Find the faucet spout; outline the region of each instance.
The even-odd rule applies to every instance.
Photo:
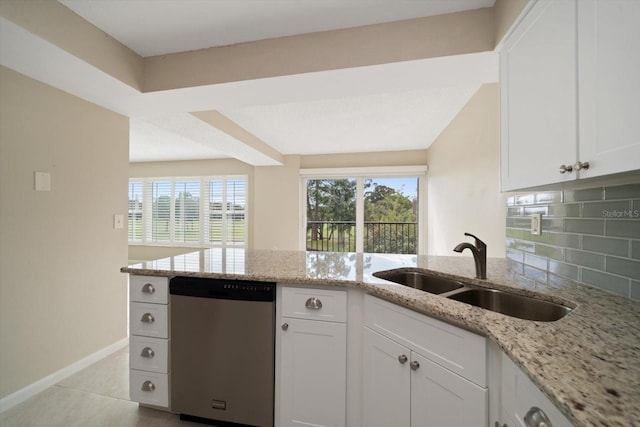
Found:
[[[456,252],[461,253],[465,249],[469,249],[473,254],[476,272],[476,278],[482,279],[486,279],[486,244],[479,239],[475,236],[469,233],[465,233],[465,235],[475,238],[475,245],[467,242],[463,242],[457,245],[453,250]]]

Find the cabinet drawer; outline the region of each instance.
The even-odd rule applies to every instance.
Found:
[[[308,288],[286,287],[282,287],[282,316],[289,317],[312,320],[320,320],[338,322],[346,322],[347,310],[347,296],[345,291],[339,290],[312,289]]]
[[[144,302],[162,304],[168,304],[168,278],[164,277],[141,276],[135,275],[130,275],[129,281],[130,301]]]
[[[168,345],[169,341],[166,339],[137,336],[133,335],[130,339],[130,368],[139,370],[150,371],[160,373],[168,373]]]
[[[364,318],[365,325],[395,341],[412,349],[438,364],[482,387],[486,387],[487,382],[486,375],[486,338],[449,324],[407,309],[369,295],[365,295]]]
[[[163,338],[168,338],[168,305],[153,304],[133,302],[130,305],[130,334],[150,337]]]
[[[130,399],[137,402],[155,406],[168,408],[169,404],[169,385],[168,374],[161,374],[144,371],[132,370],[130,372]]]

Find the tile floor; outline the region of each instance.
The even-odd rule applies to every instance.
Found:
[[[26,401],[0,414],[0,427],[69,427],[73,426],[92,427],[134,427],[159,426],[163,427],[184,426],[202,426],[202,424],[180,421],[177,415],[138,406],[138,404],[129,400],[128,372],[129,362],[129,353],[126,347],[60,382]]]

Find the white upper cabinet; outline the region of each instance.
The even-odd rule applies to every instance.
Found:
[[[530,12],[509,38],[500,54],[501,112],[501,162],[502,190],[505,191],[573,179],[576,175],[572,173],[559,174],[560,165],[573,163],[576,156],[577,126],[576,107],[576,28],[575,1],[540,1]]]
[[[500,53],[501,81],[501,164],[502,190],[508,191],[572,180],[640,169],[640,85],[636,84],[640,63],[640,2],[636,0],[590,0],[570,1],[538,0],[506,41]]]
[[[579,111],[579,133],[580,137],[579,160],[590,163],[590,168],[579,173],[582,178],[640,169],[640,0],[580,0],[578,9]]]

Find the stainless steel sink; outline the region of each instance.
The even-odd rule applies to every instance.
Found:
[[[482,288],[468,288],[458,292],[452,292],[447,298],[510,316],[527,320],[540,321],[555,321],[561,319],[571,311],[569,307],[552,302],[538,299],[494,289]]]
[[[502,290],[475,286],[453,279],[446,278],[435,275],[429,271],[416,268],[402,268],[375,272],[373,276],[409,287],[410,287],[453,300],[520,319],[549,322],[559,320],[571,312],[572,308],[561,304],[522,295]]]
[[[433,275],[425,271],[405,270],[388,270],[374,273],[373,276],[396,283],[434,294],[440,294],[453,291],[461,288],[465,285],[458,281]]]

